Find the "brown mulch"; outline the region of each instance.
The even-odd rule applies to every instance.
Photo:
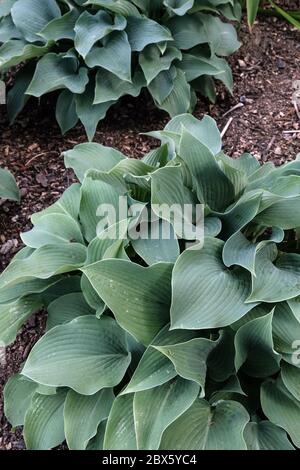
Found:
[[[283,130],[300,130],[300,123],[292,103],[293,81],[300,80],[300,48],[299,33],[277,18],[261,18],[250,36],[244,24],[240,30],[243,46],[230,60],[233,69],[235,82],[234,96],[230,97],[220,86],[218,103],[213,106],[200,98],[194,115],[200,118],[208,112],[216,119],[220,129],[224,128],[230,117],[233,120],[223,140],[225,152],[234,157],[243,152],[253,152],[260,161],[274,161],[277,165],[293,159],[300,150],[300,133],[283,135]],[[30,229],[30,215],[53,203],[75,178],[72,172],[64,168],[61,152],[87,140],[81,125],[62,137],[55,120],[50,100],[42,100],[41,105],[29,104],[12,127],[8,125],[5,107],[0,107],[0,166],[5,166],[15,174],[22,193],[21,205],[5,202],[0,205],[0,272],[4,269],[15,252],[22,246],[19,233]],[[137,99],[124,99],[108,113],[107,118],[99,125],[95,141],[118,149],[127,155],[138,158],[155,146],[154,141],[139,133],[162,128],[168,120],[166,114],[155,109],[147,97],[143,96]],[[0,370],[0,394],[8,378],[17,371],[25,360],[32,346],[44,330],[44,315],[37,315],[28,322],[14,344],[7,349],[5,370]],[[0,449],[24,449],[21,430],[13,431],[3,415],[3,405],[0,399]],[[224,117],[225,113],[239,103],[244,105]]]

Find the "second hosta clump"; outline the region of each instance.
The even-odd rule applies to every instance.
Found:
[[[161,140],[161,146],[138,160],[125,158],[120,152],[97,144],[82,144],[65,153],[65,166],[73,168],[80,182],[71,186],[55,204],[32,217],[34,228],[21,236],[27,246],[18,253],[0,277],[0,340],[6,344],[13,342],[22,324],[35,312],[45,307],[48,313],[46,332],[33,348],[19,373],[10,379],[5,388],[5,414],[13,426],[23,425],[27,449],[51,449],[65,440],[70,449],[290,449],[300,446],[300,340],[300,265],[299,242],[300,212],[300,158],[279,168],[270,163],[261,166],[253,156],[245,154],[235,161],[221,152],[221,139],[215,123],[209,116],[200,121],[188,114],[172,120],[163,131],[151,133]],[[169,227],[170,237],[165,239],[159,229],[155,238],[132,236],[142,230],[141,213],[156,212],[157,220],[146,223]],[[162,205],[177,208],[176,216],[187,205],[193,209],[184,241],[178,222],[156,208]],[[200,202],[204,207],[204,241],[202,230],[193,234],[199,241],[191,246],[193,230]],[[125,218],[120,208],[120,196],[125,210]]]
[[[196,102],[196,91],[200,91],[212,100],[216,99],[213,77],[224,82],[228,89],[232,90],[232,74],[229,66],[224,58],[236,51],[240,45],[234,27],[222,19],[239,20],[241,12],[239,0],[88,0],[6,0],[0,7],[0,73],[22,63],[27,63],[17,72],[15,84],[8,94],[8,112],[11,122],[15,119],[30,97],[38,97],[56,90],[62,90],[57,99],[56,116],[63,133],[69,130],[80,120],[85,127],[88,137],[92,139],[99,121],[104,118],[108,109],[124,95],[138,96],[143,88],[147,88],[157,106],[165,110],[172,116],[191,110]]]

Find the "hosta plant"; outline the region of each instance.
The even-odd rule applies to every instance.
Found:
[[[14,120],[30,97],[39,97],[55,90],[60,90],[56,106],[56,117],[63,133],[69,130],[80,120],[85,127],[88,137],[92,139],[99,121],[104,118],[108,109],[124,95],[138,96],[143,88],[147,88],[157,106],[174,116],[192,109],[196,101],[196,92],[200,91],[210,99],[215,100],[214,78],[222,81],[231,92],[232,86],[232,74],[229,66],[224,58],[237,50],[240,44],[234,27],[225,20],[239,20],[241,8],[238,0],[42,0],[6,0],[0,6],[0,71],[4,72],[21,63],[27,63],[16,75],[15,84],[8,94],[8,112],[10,120]]]
[[[13,200],[18,202],[20,199],[20,192],[14,177],[8,170],[1,168],[0,169],[0,198],[8,199]]]
[[[244,153],[239,159],[231,159],[222,152],[220,133],[210,116],[199,121],[189,113],[172,119],[164,130],[150,133],[161,141],[161,146],[138,160],[124,157],[119,151],[96,144],[81,144],[64,154],[66,167],[73,168],[80,182],[72,185],[55,204],[32,216],[33,229],[21,235],[25,245],[0,277],[0,340],[9,345],[29,317],[44,306],[48,313],[45,333],[32,349],[20,372],[9,380],[4,391],[6,416],[13,426],[23,425],[27,449],[50,449],[66,440],[69,449],[204,449],[293,449],[300,446],[300,254],[299,250],[300,204],[300,158],[276,169],[271,162],[261,166],[253,156]],[[159,230],[156,237],[139,237],[146,219],[142,214],[156,214],[147,222],[148,228],[169,227],[169,238]],[[187,222],[184,233],[177,219],[186,205],[192,207],[190,224],[201,228],[194,232]],[[158,207],[176,207],[177,223]]]

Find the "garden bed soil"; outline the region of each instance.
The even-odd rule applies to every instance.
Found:
[[[225,153],[235,157],[244,152],[252,152],[260,162],[272,161],[278,165],[293,159],[300,150],[300,132],[286,134],[282,131],[300,131],[300,122],[292,102],[293,82],[300,79],[300,49],[299,32],[277,18],[260,18],[251,36],[244,24],[241,29],[242,47],[230,60],[234,75],[234,95],[230,96],[220,85],[217,103],[213,105],[200,98],[194,114],[200,119],[207,112],[215,118],[221,131],[225,127],[229,119],[233,118],[223,140]],[[22,195],[21,203],[0,202],[0,273],[6,266],[12,257],[23,245],[18,234],[31,228],[30,215],[55,202],[75,178],[72,171],[64,169],[61,152],[87,140],[83,129],[80,125],[62,137],[56,124],[51,101],[43,99],[39,107],[36,103],[29,104],[13,126],[9,127],[5,107],[0,106],[0,166],[5,166],[16,176]],[[100,123],[95,138],[96,142],[119,149],[126,155],[139,158],[157,143],[140,133],[163,128],[168,119],[165,113],[157,110],[145,95],[137,99],[124,99],[109,112],[105,120]],[[31,348],[43,331],[46,316],[41,313],[29,320],[13,345],[7,349],[6,363],[0,370],[0,394],[8,378],[19,370],[28,355]],[[0,408],[0,449],[24,449],[21,429],[12,430],[3,413],[3,404],[1,399]],[[224,116],[233,106],[244,104]]]

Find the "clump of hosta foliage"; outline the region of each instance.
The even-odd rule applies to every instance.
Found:
[[[0,169],[0,198],[9,199],[15,201],[19,201],[20,199],[20,192],[14,177],[8,170],[1,168]]]
[[[85,127],[88,137],[92,139],[99,121],[104,118],[108,109],[124,95],[138,96],[143,88],[147,88],[157,106],[173,116],[190,111],[195,106],[197,90],[214,101],[215,93],[213,77],[222,81],[231,92],[232,86],[232,76],[230,68],[223,57],[230,55],[239,47],[235,28],[221,19],[239,20],[241,9],[239,0],[24,0],[5,0],[0,6],[0,72],[24,62],[28,64],[17,73],[15,84],[8,94],[8,113],[12,122],[30,97],[39,97],[55,90],[62,90],[58,97],[55,115],[63,133],[69,130],[80,120]]]
[[[19,374],[10,379],[5,388],[5,414],[13,426],[23,425],[27,449],[45,449],[55,447],[65,439],[70,449],[290,449],[300,446],[300,265],[299,242],[300,212],[300,158],[276,169],[271,162],[261,166],[253,156],[245,154],[235,161],[222,153],[220,135],[214,121],[206,116],[201,122],[187,114],[173,119],[163,131],[151,134],[161,140],[161,146],[139,160],[126,158],[118,151],[95,144],[82,144],[65,153],[65,165],[74,169],[81,183],[73,184],[54,205],[32,216],[34,228],[21,236],[27,246],[18,253],[0,278],[0,340],[7,344],[13,342],[22,324],[35,312],[45,307],[48,313],[46,332],[33,348]],[[139,228],[139,212],[126,218],[118,217],[102,231],[98,229],[105,215],[97,210],[102,203],[118,207],[120,196],[124,196],[130,209],[134,204],[149,211],[158,205],[205,204],[205,234],[203,247],[190,246],[176,236],[177,225],[166,219],[174,235],[168,239],[141,239],[129,236],[128,226]],[[117,227],[119,236],[114,238],[109,236]]]

